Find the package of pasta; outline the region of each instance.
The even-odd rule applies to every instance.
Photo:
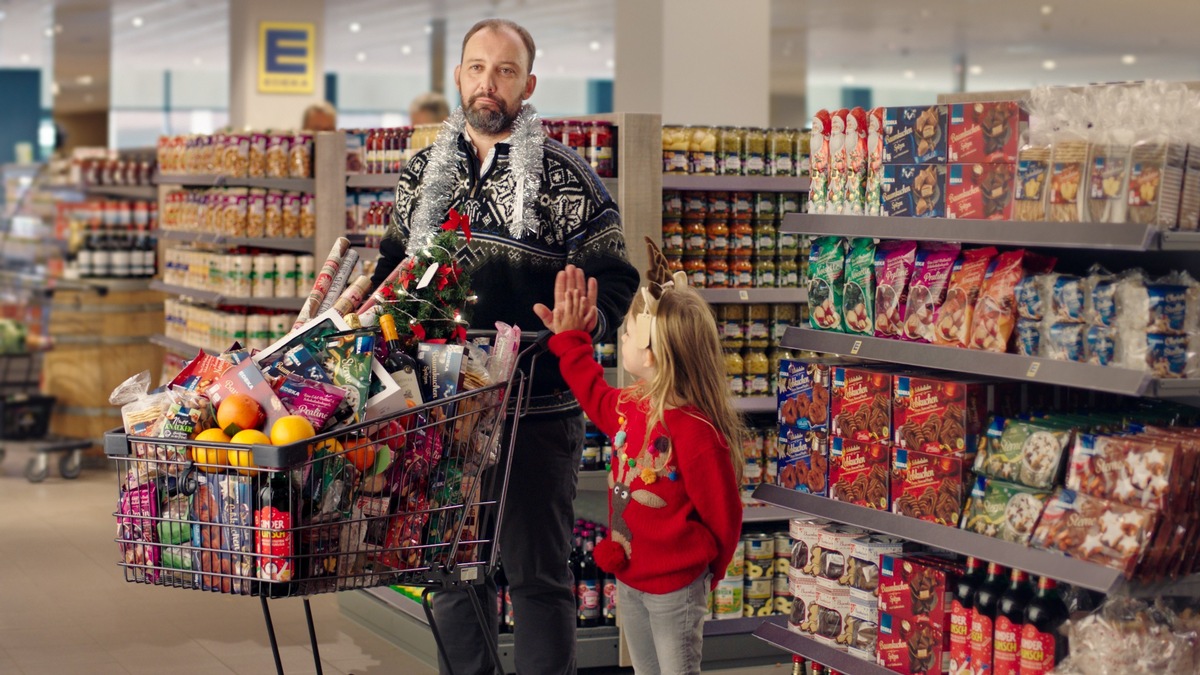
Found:
[[[907,292],[916,260],[917,242],[889,240],[877,245],[875,257],[875,272],[876,288],[874,300],[875,304],[875,337],[897,338],[901,336],[904,319],[903,313],[907,306]]]
[[[839,237],[822,237],[813,241],[810,253],[809,273],[810,277],[808,294],[810,311],[810,325],[814,328],[820,330],[843,331],[843,318],[841,314],[844,284],[845,240]]]
[[[876,247],[873,238],[856,238],[851,240],[845,264],[845,282],[842,302],[844,321],[848,332],[866,335],[874,335],[874,304],[873,299],[875,286],[874,265]]]
[[[933,342],[936,311],[944,300],[949,278],[960,251],[960,245],[952,243],[931,243],[920,246],[916,256],[905,308],[902,337],[908,341]]]
[[[997,254],[997,250],[991,246],[963,251],[954,264],[951,270],[945,299],[937,309],[933,342],[938,345],[962,347],[966,346],[974,308],[981,287],[991,261]]]

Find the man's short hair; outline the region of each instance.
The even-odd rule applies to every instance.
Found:
[[[416,97],[412,102],[410,106],[410,113],[422,111],[427,113],[439,121],[444,120],[450,116],[450,108],[447,99],[442,95],[436,92],[427,92]]]
[[[506,19],[493,18],[479,21],[467,32],[463,40],[460,56],[460,64],[468,41],[477,33],[485,29],[496,30],[509,30],[516,33],[522,41],[526,50],[528,59],[528,67],[527,74],[532,72],[532,68],[536,52],[536,48],[533,37],[525,28],[514,22]]]
[[[315,114],[321,114],[326,116],[335,121],[337,116],[336,110],[332,104],[327,101],[321,101],[309,105],[304,111],[302,119],[302,126],[308,127],[311,116]]]

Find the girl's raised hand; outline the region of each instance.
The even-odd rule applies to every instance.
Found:
[[[567,330],[582,330],[589,333],[594,330],[598,319],[597,300],[598,294],[597,281],[593,278],[587,278],[582,269],[570,264],[557,274],[554,293],[555,307],[552,309],[541,303],[534,305],[534,312],[543,322],[547,328],[557,333]],[[585,324],[566,328],[558,328],[560,318],[559,309],[566,311],[567,296],[574,294],[575,304],[570,311],[570,316],[582,316]]]

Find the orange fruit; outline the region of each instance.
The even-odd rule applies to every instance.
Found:
[[[211,472],[220,471],[219,467],[228,464],[228,454],[226,449],[194,447],[191,451],[193,461],[201,465],[212,465],[210,466],[199,466],[202,470]],[[212,428],[201,432],[195,437],[196,441],[227,443],[232,439],[220,429]]]
[[[234,435],[230,442],[236,444],[249,445],[253,444],[270,445],[270,440],[268,436],[260,431],[253,429],[245,429]],[[252,450],[230,450],[228,456],[230,465],[236,467],[254,467]],[[246,468],[238,468],[239,472],[245,475],[254,475],[257,471]]]
[[[279,418],[273,425],[270,432],[271,444],[279,446],[287,445],[311,438],[317,434],[309,419],[299,415],[290,415]]]
[[[310,444],[309,449],[310,459],[317,450],[323,450],[326,456],[331,455],[338,455],[342,453],[344,449],[341,443],[336,440],[331,438],[317,443]]]
[[[376,462],[377,450],[374,444],[368,438],[353,438],[347,442],[345,458],[364,475],[370,475],[373,471]]]
[[[222,400],[218,407],[217,414],[218,425],[226,434],[233,436],[243,430],[259,428],[265,420],[265,416],[262,406],[250,396],[242,393],[235,393]]]

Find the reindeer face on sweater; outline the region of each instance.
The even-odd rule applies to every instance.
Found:
[[[663,508],[667,504],[661,497],[645,489],[634,489],[633,482],[637,479],[648,485],[665,476],[674,476],[675,469],[669,466],[672,460],[671,445],[668,437],[660,436],[634,458],[628,457],[628,449],[624,441],[624,430],[614,440],[614,466],[609,476],[612,514],[611,523],[613,539],[620,543],[629,557],[632,553],[633,535],[623,515],[630,502],[634,501],[649,508]]]

